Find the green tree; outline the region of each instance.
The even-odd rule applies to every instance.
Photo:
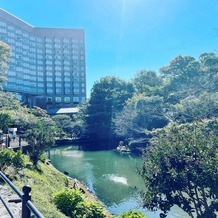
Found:
[[[0,42],[0,83],[5,82],[6,80],[5,73],[8,69],[9,58],[11,54],[11,50],[9,46],[5,43],[1,41]]]
[[[150,96],[153,95],[157,95],[161,86],[163,82],[161,78],[157,76],[156,72],[152,71],[148,71],[142,70],[144,71],[140,71],[132,80],[131,83],[132,83],[135,90],[135,92]]]
[[[59,129],[59,133],[60,137],[63,137],[64,135],[68,135],[70,134],[71,136],[74,128],[73,122],[70,116],[66,115],[56,115],[52,117],[53,121],[54,121]]]
[[[86,130],[86,135],[89,135],[93,139],[100,140],[104,140],[106,145],[106,142],[114,138],[115,136],[113,131],[114,123],[114,119],[117,112],[121,111],[127,99],[132,96],[132,86],[124,81],[120,79],[113,77],[106,77],[95,83],[92,89],[90,99],[86,108],[85,116]]]
[[[160,68],[160,71],[159,69],[161,75],[164,80],[165,84],[161,92],[165,99],[167,101],[174,104],[179,102],[181,99],[185,98],[191,94],[193,95],[198,92],[199,92],[201,81],[200,77],[201,79],[202,72],[200,67],[200,63],[190,56],[182,56],[180,55],[173,59],[168,66]]]
[[[217,135],[218,131],[218,120],[212,120],[196,124],[180,125],[180,126],[173,124],[157,132],[157,137],[152,140],[151,144],[147,149],[144,155],[144,164],[142,174],[145,184],[148,189],[143,195],[144,203],[144,207],[153,210],[161,209],[163,212],[160,217],[164,217],[174,204],[176,205],[188,213],[190,217],[196,217],[194,214],[196,214],[198,218],[216,218],[215,211],[218,211],[218,167],[218,139]]]
[[[12,124],[12,120],[11,117],[9,113],[0,111],[0,129],[4,132],[2,133],[7,133],[8,129],[8,126],[9,128]]]
[[[46,123],[42,121],[38,121],[35,126],[34,126],[30,129],[28,129],[25,133],[25,139],[28,143],[29,147],[28,151],[30,159],[35,166],[36,166],[40,157],[48,148],[54,144],[55,140],[54,133],[55,129],[54,129],[53,125],[49,125],[49,123]]]
[[[163,98],[159,96],[153,96],[149,97],[140,95],[135,96],[128,100],[126,105],[122,111],[116,117],[115,127],[116,134],[126,139],[130,144],[134,142],[135,143],[143,142],[145,146],[149,138],[150,138],[150,134],[147,132],[157,128],[161,128],[168,124],[168,120],[165,115],[163,108],[164,108],[163,103]]]
[[[204,92],[197,97],[193,96],[189,96],[186,98],[180,101],[180,103],[176,104],[175,107],[175,113],[174,115],[176,120],[181,123],[191,122],[199,120],[208,119],[214,118],[218,116],[218,94],[217,92],[213,93],[210,93]]]

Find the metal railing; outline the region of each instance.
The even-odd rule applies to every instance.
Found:
[[[44,218],[44,217],[33,204],[31,201],[31,197],[30,192],[31,192],[31,188],[29,185],[25,185],[22,190],[23,190],[23,194],[7,177],[0,171],[0,176],[4,181],[4,182],[8,184],[14,192],[18,195],[19,199],[11,200],[9,201],[12,202],[22,202],[22,218],[30,218],[31,216],[31,212],[38,218]],[[0,199],[11,217],[11,218],[15,218],[8,204],[0,195]]]

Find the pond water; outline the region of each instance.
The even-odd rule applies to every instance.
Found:
[[[64,172],[64,171],[68,172],[70,176],[77,179],[87,185],[88,188],[92,191],[111,213],[118,215],[125,211],[131,210],[140,210],[149,218],[155,218],[159,217],[159,213],[152,212],[141,208],[140,204],[141,200],[139,194],[141,190],[146,190],[141,177],[138,172],[142,165],[142,161],[141,157],[128,154],[124,154],[120,153],[115,150],[99,151],[84,151],[78,146],[62,146],[60,147],[52,148],[50,152],[50,158],[53,164],[59,171]],[[178,208],[175,207],[167,217],[172,218],[183,218],[188,216]]]

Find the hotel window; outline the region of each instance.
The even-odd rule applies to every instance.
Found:
[[[61,97],[55,97],[55,101],[56,103],[60,103],[61,101]]]
[[[70,70],[70,67],[66,66],[64,66],[64,70]]]
[[[85,102],[86,100],[86,98],[84,97],[82,97],[82,102]]]
[[[56,88],[56,94],[61,94],[62,90],[61,88]]]
[[[62,69],[61,68],[60,66],[55,66],[55,70],[57,71]]]
[[[10,38],[8,38],[8,42],[11,43],[15,43],[15,40]]]
[[[43,65],[43,61],[42,60],[38,60],[37,62],[38,64]]]
[[[46,44],[46,48],[52,48],[52,45],[47,43]]]
[[[23,33],[23,37],[28,38],[29,36],[27,33]]]
[[[74,93],[77,94],[79,93],[79,89],[78,88],[74,88]]]
[[[37,89],[39,93],[43,93],[44,91],[44,89],[43,88],[39,88]]]
[[[46,70],[52,70],[52,67],[50,66],[46,66]]]
[[[52,65],[52,61],[48,60],[46,60],[46,64],[51,65]]]
[[[31,81],[25,81],[24,79],[23,84],[28,86],[33,85],[29,82]],[[17,83],[22,84],[20,82]]]
[[[31,36],[30,39],[31,41],[35,41],[35,37]]]
[[[13,71],[9,71],[8,74],[11,76],[15,76],[17,74]]]
[[[64,102],[66,103],[70,103],[70,97],[64,97]]]
[[[39,54],[37,54],[37,58],[39,59],[43,59],[43,55]]]
[[[64,38],[63,41],[65,43],[69,43],[69,40]]]
[[[70,76],[70,72],[66,72],[65,70],[64,75],[65,76],[71,77]]]
[[[40,38],[37,38],[37,42],[42,42],[44,41]]]
[[[37,49],[37,53],[38,53],[42,54],[43,52],[43,50],[41,49]]]
[[[70,94],[71,92],[70,88],[65,88],[64,93],[66,94]]]
[[[36,69],[36,65],[30,65],[30,69],[35,70]]]
[[[52,42],[53,41],[49,38],[45,38],[47,39],[44,41],[48,42]]]
[[[55,43],[54,48],[56,48],[60,49],[61,47],[62,46],[58,43]]]
[[[52,54],[52,50],[50,49],[46,49],[46,53],[48,54]]]
[[[4,28],[0,29],[1,34],[2,33],[6,33],[6,29],[2,29]]]
[[[14,26],[10,26],[9,24],[8,29],[14,31],[15,27],[14,29]]]
[[[64,85],[66,87],[70,87],[70,83],[69,82],[65,82]]]
[[[24,75],[23,78],[29,80],[30,79],[30,75]]]
[[[79,97],[73,97],[73,102],[78,103],[79,101]]]
[[[48,77],[47,76],[46,81],[51,81],[49,82],[53,81],[52,77]]]
[[[52,88],[53,87],[53,83],[49,83],[49,82],[45,85],[49,88]]]
[[[51,71],[47,71],[46,74],[48,76],[52,76],[53,75]]]
[[[64,79],[65,82],[70,82],[70,78],[66,77]]]
[[[58,82],[56,82],[56,87],[62,87],[62,83]]]
[[[24,87],[19,85],[17,86],[18,90],[23,90]]]
[[[39,71],[37,72],[38,76],[43,76],[43,72],[41,71]]]
[[[73,84],[75,88],[76,86],[78,88],[79,87],[79,83],[75,83]]]
[[[9,80],[8,78],[9,82],[16,82],[16,79],[14,78],[9,78]]]
[[[35,76],[31,76],[30,79],[30,80],[35,81],[36,81],[36,77]]]
[[[60,39],[56,38],[53,40],[56,42],[60,42]]]
[[[45,81],[44,80],[43,77],[38,77],[38,81],[41,82]]]
[[[8,32],[8,36],[14,37],[16,35],[12,32]]]
[[[44,83],[42,83],[38,82],[38,87],[44,88],[42,87],[44,87]]]
[[[56,71],[55,74],[55,76],[57,76],[61,77],[61,72],[60,71]]]
[[[53,89],[51,88],[47,88],[47,94],[52,94],[53,93]]]
[[[56,76],[55,81],[61,82],[61,77],[57,77]]]

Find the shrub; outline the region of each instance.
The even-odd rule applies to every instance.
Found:
[[[103,206],[100,203],[96,202],[88,202],[84,201],[80,203],[79,203],[75,212],[76,217],[81,218],[104,218],[106,217],[103,210]]]
[[[24,161],[22,151],[21,149],[16,152],[14,150],[10,149],[7,149],[1,152],[0,153],[0,169],[3,170],[7,167],[10,166],[14,166],[16,168],[22,168],[24,165]]]
[[[59,210],[67,216],[81,218],[96,218],[96,217],[100,218],[104,218],[106,217],[103,211],[103,207],[100,203],[96,202],[87,202],[84,197],[80,190],[73,190],[69,189],[55,194],[53,199],[55,204]]]
[[[83,201],[82,193],[78,190],[73,190],[67,189],[67,190],[60,192],[56,193],[53,198],[55,204],[59,210],[67,216],[72,216],[76,207],[78,204],[79,203]]]
[[[145,218],[147,217],[143,214],[142,213],[141,211],[133,211],[131,210],[127,212],[123,212],[120,216],[117,217],[120,218]]]

